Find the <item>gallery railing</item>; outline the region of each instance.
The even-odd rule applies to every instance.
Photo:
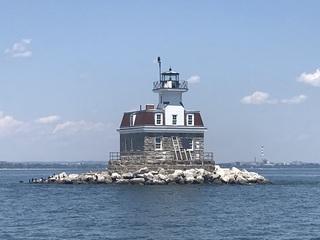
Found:
[[[110,152],[109,155],[109,160],[121,160],[121,157],[120,152]]]
[[[184,89],[188,90],[188,81],[181,81],[177,82],[173,81],[172,82],[171,84],[167,84],[166,81],[156,81],[158,82],[153,82],[153,90],[163,89],[172,88],[180,89]]]

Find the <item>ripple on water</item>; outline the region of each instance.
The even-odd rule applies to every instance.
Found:
[[[15,172],[14,176],[10,176],[10,172],[1,172],[0,199],[0,239],[140,239],[290,239],[309,239],[319,237],[320,221],[320,210],[317,200],[320,192],[319,185],[313,183],[313,179],[318,178],[320,174],[312,170],[308,178],[308,170],[298,176],[296,172],[279,171],[267,172],[278,184],[272,185],[240,186],[232,185],[227,186],[195,185],[152,186],[108,185],[78,185],[22,184],[12,181],[20,174]],[[19,177],[27,177],[23,174]],[[284,184],[283,178],[287,179]]]

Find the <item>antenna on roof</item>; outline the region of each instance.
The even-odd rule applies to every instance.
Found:
[[[157,60],[159,65],[159,81],[161,81],[161,60],[159,56],[158,56]]]

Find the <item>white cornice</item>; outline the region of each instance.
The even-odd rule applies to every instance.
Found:
[[[188,126],[138,126],[136,127],[123,127],[116,130],[120,133],[203,133],[208,129],[204,127]]]

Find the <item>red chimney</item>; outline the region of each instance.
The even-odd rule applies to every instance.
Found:
[[[154,104],[146,104],[146,110],[150,110],[154,109]]]

